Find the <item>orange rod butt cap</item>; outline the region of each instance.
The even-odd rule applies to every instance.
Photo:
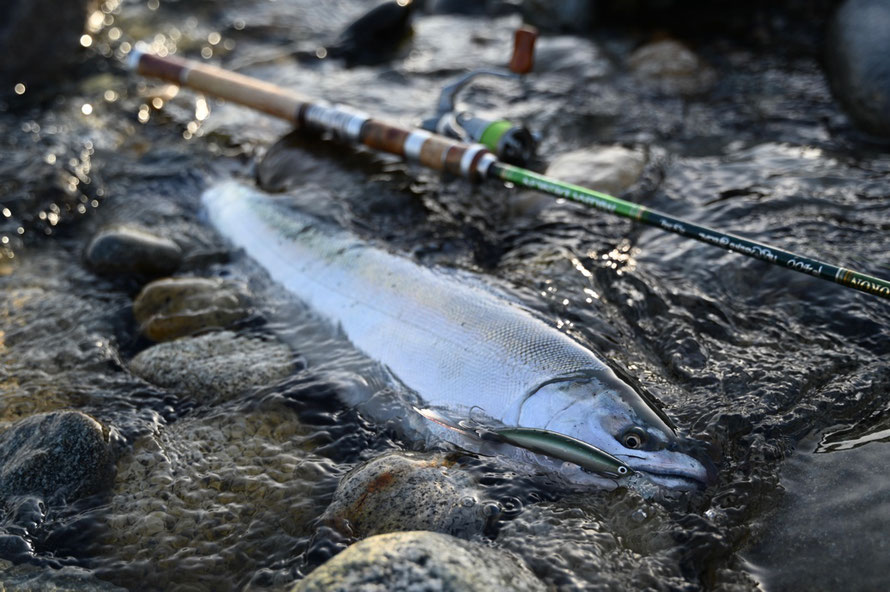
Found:
[[[523,25],[514,33],[514,43],[513,54],[509,64],[509,70],[517,74],[526,74],[532,71],[534,60],[534,46],[537,38],[538,32],[536,28],[528,25]]]

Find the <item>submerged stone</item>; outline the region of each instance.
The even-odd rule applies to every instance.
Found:
[[[321,592],[346,591],[355,592],[386,591],[488,592],[496,590],[510,590],[520,592],[545,590],[543,583],[520,561],[511,555],[484,545],[433,532],[413,531],[378,535],[354,544],[318,568],[293,587],[292,592]]]
[[[306,452],[311,434],[299,423],[296,412],[274,397],[235,410],[222,408],[205,415],[192,415],[165,426],[133,443],[133,452],[119,461],[117,478],[106,510],[102,514],[103,525],[97,551],[118,566],[106,576],[115,583],[133,589],[168,590],[225,590],[253,588],[240,585],[260,567],[289,561],[293,550],[312,533],[312,523],[323,510],[339,469],[332,461]]]
[[[155,281],[145,286],[134,302],[133,314],[143,334],[153,341],[167,341],[209,329],[226,328],[249,316],[251,296],[246,286],[240,283],[216,278],[190,278],[169,278]]]
[[[0,501],[18,495],[38,495],[52,502],[69,501],[102,491],[112,483],[114,461],[107,429],[89,415],[76,411],[58,411],[32,416],[19,421],[0,435]]]
[[[74,566],[67,566],[57,569],[26,564],[15,565],[11,562],[0,559],[0,590],[7,592],[126,592],[126,589],[98,579],[88,570]]]
[[[403,530],[428,530],[467,537],[482,532],[486,521],[477,487],[472,477],[458,467],[452,455],[441,453],[426,454],[399,452],[385,454],[358,466],[342,478],[324,519],[343,531],[347,524],[350,536],[365,536]]]
[[[643,172],[647,159],[642,151],[613,145],[590,147],[561,154],[554,158],[546,170],[547,175],[565,182],[589,188],[618,197],[638,181]],[[514,208],[520,213],[533,213],[554,202],[556,198],[541,192],[525,191],[517,194],[514,200]]]
[[[133,226],[121,226],[102,230],[92,239],[85,253],[86,262],[95,271],[102,274],[136,274],[148,276],[157,276],[169,274],[177,270],[182,262],[182,253],[180,247],[171,240],[154,234],[144,229]]]
[[[704,92],[712,86],[716,78],[712,69],[708,66],[692,51],[680,42],[669,39],[665,39],[647,44],[637,49],[628,59],[628,65],[637,77],[655,86],[663,92],[671,94],[696,94]]]
[[[256,337],[242,337],[228,331],[220,331],[159,344],[142,351],[131,360],[129,367],[133,373],[149,382],[187,396],[201,402],[217,402],[231,399],[249,389],[273,383],[291,374],[297,368],[294,353],[285,345],[273,339]]]
[[[547,174],[566,182],[583,186],[614,195],[619,195],[628,189],[640,178],[646,163],[646,157],[641,151],[628,149],[620,145],[592,147],[565,153],[557,156],[547,168]]]
[[[863,131],[872,135],[890,138],[890,44],[890,2],[883,0],[848,0],[839,8],[830,25],[828,37],[826,61],[832,92],[856,125]]]

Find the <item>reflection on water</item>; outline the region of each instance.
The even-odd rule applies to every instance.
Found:
[[[826,431],[814,451],[818,453],[848,450],[871,443],[884,442],[890,441],[890,417],[886,410],[881,410],[874,416],[863,420],[852,426],[846,426],[830,431]]]
[[[473,187],[385,157],[314,139],[283,139],[288,127],[257,113],[127,73],[122,62],[138,40],[158,51],[206,60],[408,124],[432,114],[441,86],[464,68],[503,66],[518,16],[488,18],[419,14],[408,56],[389,64],[347,70],[334,60],[297,64],[292,51],[323,46],[368,6],[363,2],[106,0],[88,20],[85,72],[51,98],[22,87],[0,114],[0,430],[37,411],[79,408],[118,430],[124,442],[118,480],[110,496],[75,507],[51,507],[40,519],[0,510],[0,533],[27,532],[30,560],[40,565],[77,565],[131,590],[282,588],[342,546],[342,541],[316,526],[339,477],[364,458],[420,445],[342,402],[359,392],[387,406],[386,390],[372,383],[376,365],[328,335],[306,310],[275,289],[255,266],[237,256],[202,222],[198,197],[208,181],[233,174],[281,189],[300,187],[334,203],[328,215],[364,238],[386,243],[425,262],[473,268],[609,359],[623,376],[659,399],[682,430],[707,442],[720,462],[719,483],[700,495],[655,505],[627,491],[575,493],[532,478],[517,479],[494,461],[470,469],[495,512],[484,538],[522,558],[542,580],[561,590],[632,589],[798,588],[796,581],[829,588],[843,574],[843,588],[881,588],[889,496],[880,468],[885,465],[890,397],[890,307],[875,298],[565,203],[530,217],[515,216],[508,191],[496,184]],[[725,39],[695,48],[721,75],[713,93],[696,99],[661,94],[628,75],[623,61],[643,39],[627,32],[601,38],[543,38],[537,71],[522,83],[485,81],[463,97],[488,113],[523,121],[544,135],[540,153],[547,157],[595,143],[645,147],[648,163],[628,197],[667,212],[886,277],[890,274],[890,156],[857,143],[833,103],[815,58],[759,52]],[[177,240],[196,275],[233,277],[250,283],[258,296],[256,331],[275,332],[307,358],[307,367],[284,381],[217,407],[197,403],[187,393],[154,387],[130,375],[126,363],[149,345],[134,326],[130,303],[142,285],[132,278],[95,276],[79,254],[99,227],[134,222]],[[823,440],[797,442],[816,429]]]
[[[863,591],[885,589],[887,582],[887,533],[890,528],[890,487],[885,472],[890,446],[885,442],[839,448],[828,454],[818,454],[812,450],[818,440],[809,437],[782,466],[780,483],[785,489],[784,497],[775,511],[765,516],[763,534],[746,556],[763,588],[768,592],[794,590],[833,591],[838,590]]]

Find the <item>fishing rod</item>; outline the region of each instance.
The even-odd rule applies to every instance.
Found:
[[[495,126],[486,134],[480,133],[477,139],[486,143],[470,143],[422,129],[412,129],[373,118],[351,107],[313,100],[294,91],[254,78],[207,64],[172,56],[162,57],[137,48],[130,55],[130,66],[140,74],[161,79],[249,107],[290,122],[296,129],[327,133],[342,141],[354,143],[409,159],[429,168],[477,182],[487,179],[495,179],[540,191],[785,268],[833,282],[890,300],[890,281],[800,255],[757,241],[703,226],[591,189],[567,183],[499,160],[494,154],[509,126]],[[515,51],[513,61],[522,61]]]

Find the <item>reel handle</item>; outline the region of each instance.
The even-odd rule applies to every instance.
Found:
[[[514,44],[513,53],[508,67],[510,71],[516,74],[521,75],[527,74],[532,71],[534,63],[534,48],[538,33],[537,29],[529,25],[524,25],[515,31],[514,36]]]

